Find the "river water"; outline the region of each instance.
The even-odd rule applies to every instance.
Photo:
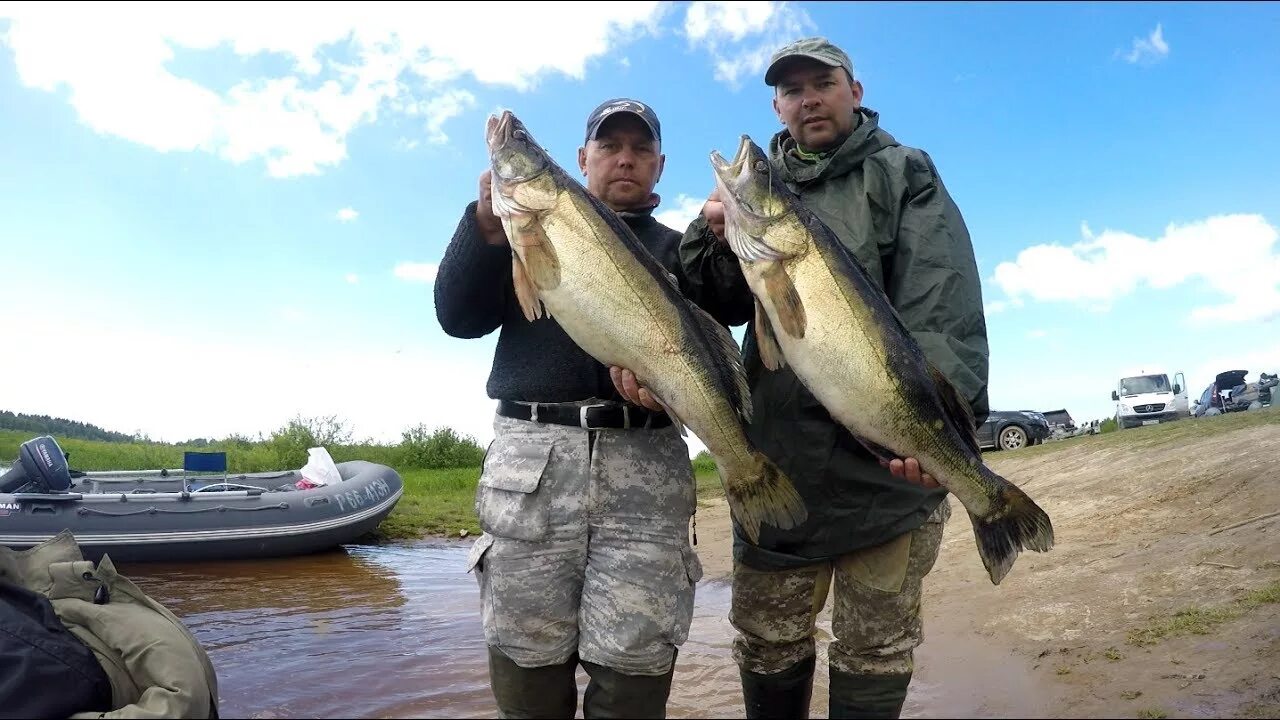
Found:
[[[377,546],[350,545],[333,552],[295,558],[214,563],[121,565],[119,570],[180,617],[204,645],[218,674],[221,716],[261,718],[294,717],[495,717],[474,576],[465,573],[466,544],[425,541]],[[1011,678],[997,656],[963,638],[929,637],[917,653],[917,672],[903,717],[1046,716],[1042,699],[1017,688],[1000,694],[1005,701],[992,707],[984,682],[998,681],[1009,688]],[[741,717],[743,712],[737,669],[730,654],[733,631],[728,622],[729,588],[725,582],[703,581],[697,591],[695,616],[688,641],[680,650],[668,717]],[[813,717],[824,717],[827,709],[825,655],[822,650],[814,689]],[[819,639],[830,639],[829,609],[819,621]],[[947,683],[936,682],[931,665],[937,663],[950,673]],[[988,666],[990,678],[972,676]],[[579,671],[579,688],[585,688],[586,674]]]

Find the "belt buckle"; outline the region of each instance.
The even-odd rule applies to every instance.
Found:
[[[609,426],[593,426],[588,423],[588,413],[591,408],[606,408],[611,406],[606,403],[600,403],[598,404],[586,405],[580,406],[580,427],[588,431],[604,429]],[[630,415],[627,407],[624,403],[622,407],[624,421],[623,425],[624,429],[630,429]]]

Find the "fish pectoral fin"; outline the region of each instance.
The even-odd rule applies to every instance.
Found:
[[[757,299],[755,303],[755,334],[760,358],[766,368],[772,371],[777,371],[786,365],[785,357],[781,351],[774,334],[772,326],[761,302]]]
[[[981,454],[975,422],[969,403],[961,397],[955,387],[939,369],[930,362],[926,361],[927,369],[938,390],[938,396],[946,413],[956,426],[967,447],[980,457]]]
[[[512,270],[513,284],[519,304],[525,318],[532,323],[544,314],[544,308],[537,289],[533,284],[518,253],[513,250],[512,255]]]
[[[561,278],[559,261],[554,246],[547,237],[540,223],[528,223],[520,232],[518,242],[522,248],[527,272],[534,286],[540,290],[553,290],[559,286]]]
[[[799,339],[804,337],[807,322],[804,305],[790,277],[781,263],[772,263],[764,269],[761,275],[766,292],[773,305],[782,329],[788,336]]]

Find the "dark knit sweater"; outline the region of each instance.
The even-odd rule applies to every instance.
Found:
[[[477,338],[501,328],[486,389],[490,398],[518,401],[566,402],[597,398],[621,401],[606,368],[578,347],[555,320],[544,317],[532,322],[526,320],[519,306],[512,283],[512,254],[508,245],[488,246],[475,223],[475,200],[467,206],[440,265],[434,287],[437,318],[446,334],[460,338]],[[685,287],[676,252],[683,233],[664,226],[647,213],[622,213],[618,214],[655,258],[674,275],[683,291]]]

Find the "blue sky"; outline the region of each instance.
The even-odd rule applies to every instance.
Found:
[[[496,336],[464,341],[445,336],[435,320],[431,285],[435,268],[486,163],[482,131],[489,112],[510,107],[564,166],[573,168],[587,112],[605,98],[628,95],[654,106],[663,121],[666,171],[658,186],[664,220],[682,230],[712,186],[709,151],[732,152],[742,132],[764,145],[780,127],[760,76],[770,50],[801,35],[823,34],[847,49],[883,126],[901,142],[929,151],[968,224],[981,270],[991,345],[991,403],[1003,409],[1067,409],[1079,420],[1110,416],[1109,392],[1126,368],[1154,364],[1186,374],[1195,396],[1220,369],[1274,372],[1280,365],[1280,135],[1274,131],[1280,111],[1280,7],[1269,4],[1115,4],[613,3],[592,5],[590,15],[556,4],[317,6],[282,4],[63,7],[0,2],[0,262],[5,288],[0,325],[0,409],[64,416],[167,440],[269,431],[295,414],[342,416],[359,436],[391,441],[409,424],[451,425],[487,443],[493,404],[483,392]]]

